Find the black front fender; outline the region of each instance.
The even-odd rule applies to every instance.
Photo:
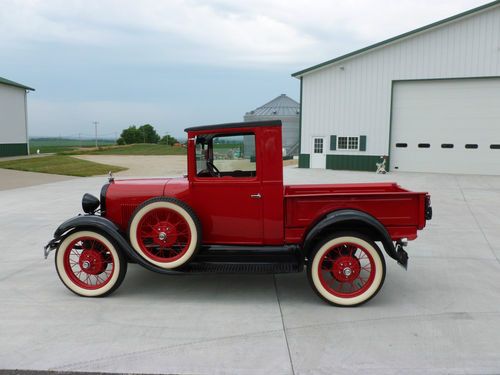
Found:
[[[181,274],[182,272],[160,268],[148,262],[137,254],[115,224],[109,220],[101,216],[91,215],[80,215],[67,220],[60,225],[56,230],[54,234],[54,239],[46,246],[55,247],[64,238],[65,234],[78,230],[95,230],[103,233],[109,236],[128,257],[133,261],[152,271],[164,274]]]
[[[58,239],[63,236],[67,232],[76,228],[91,228],[100,230],[110,235],[115,239],[115,234],[119,234],[119,229],[114,223],[107,219],[101,216],[91,215],[81,215],[69,219],[60,224],[54,233],[54,238]]]
[[[319,235],[340,229],[344,225],[350,226],[352,230],[356,230],[356,226],[362,226],[369,229],[376,234],[376,240],[380,241],[388,255],[406,268],[407,264],[407,256],[405,252],[402,253],[397,250],[388,232],[382,223],[372,216],[364,212],[350,209],[346,209],[332,212],[327,215],[310,229],[305,238],[304,245],[304,249],[310,249],[316,239]]]

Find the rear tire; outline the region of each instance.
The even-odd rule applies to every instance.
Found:
[[[332,235],[320,241],[312,251],[307,266],[308,279],[316,294],[328,303],[338,306],[357,306],[366,302],[375,296],[382,287],[385,277],[386,269],[384,257],[376,244],[369,238],[359,233],[353,232],[346,232]]]
[[[122,283],[127,270],[127,262],[112,240],[106,236],[98,232],[91,230],[80,230],[69,234],[60,243],[56,251],[55,260],[55,264],[58,275],[65,286],[74,293],[80,296],[87,297],[103,297],[108,295],[115,291]]]

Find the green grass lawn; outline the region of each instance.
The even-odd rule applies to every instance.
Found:
[[[114,146],[108,146],[102,147],[97,150],[96,149],[82,150],[83,149],[61,152],[66,155],[185,155],[187,150],[183,147],[178,147],[155,144],[132,144],[134,145]]]
[[[84,177],[107,174],[109,171],[116,172],[127,169],[125,168],[92,162],[63,155],[55,155],[51,156],[44,156],[22,159],[6,161],[0,162],[0,168],[43,173],[74,176]]]
[[[37,150],[40,150],[41,153],[60,153],[68,151],[72,151],[82,147],[87,148],[91,148],[95,146],[95,141],[93,140],[63,139],[65,138],[31,138],[30,141],[30,154],[36,154]],[[110,140],[98,140],[98,144],[102,146],[114,145],[114,141]]]

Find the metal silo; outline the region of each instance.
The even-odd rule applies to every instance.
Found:
[[[290,98],[285,94],[282,94],[265,104],[249,112],[244,115],[244,121],[254,121],[277,120],[281,120],[283,125],[282,132],[284,153],[287,155],[298,155],[300,107],[300,104],[294,100]]]

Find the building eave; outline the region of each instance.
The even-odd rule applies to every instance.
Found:
[[[21,84],[4,78],[0,77],[0,84],[4,84],[5,85],[19,88],[31,91],[35,91],[35,89]]]

